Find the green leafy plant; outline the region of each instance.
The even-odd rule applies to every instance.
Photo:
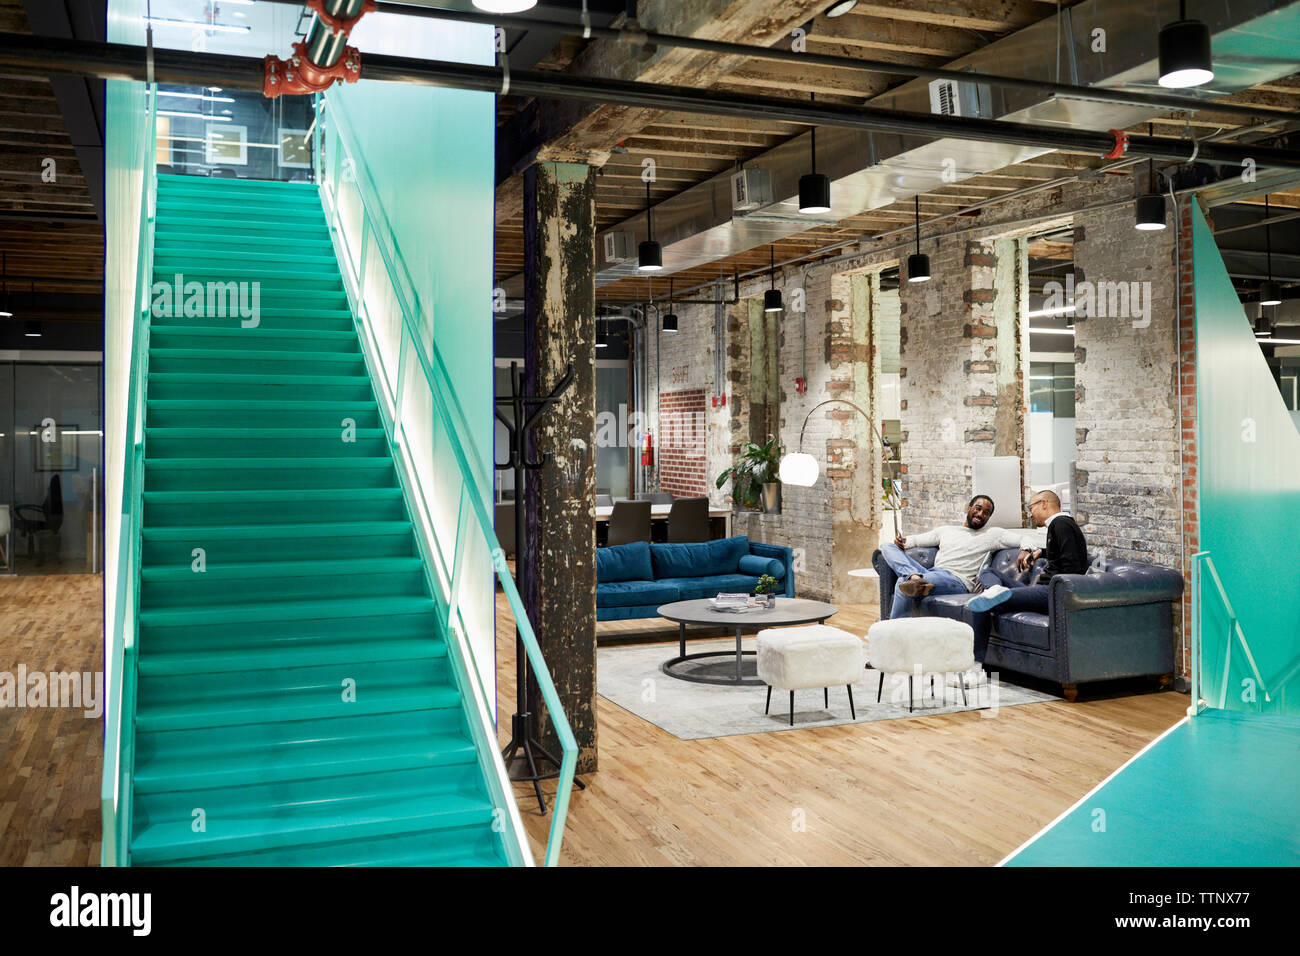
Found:
[[[781,453],[776,437],[770,437],[763,446],[749,441],[744,447],[739,460],[716,478],[716,487],[720,489],[730,480],[733,486],[733,499],[747,508],[756,509],[760,507],[762,484],[777,482]]]
[[[764,574],[760,578],[754,589],[755,593],[760,594],[769,594],[774,593],[779,589],[779,584],[776,578],[769,574]]]

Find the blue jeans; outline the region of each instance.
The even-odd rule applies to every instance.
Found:
[[[913,575],[920,575],[934,587],[933,594],[964,594],[969,591],[960,578],[951,572],[943,569],[926,569],[891,542],[884,545],[881,550],[882,557],[898,576],[899,580],[895,587],[890,615],[891,619],[910,616],[913,609],[914,599],[902,594],[898,587],[902,582]]]
[[[1013,613],[1019,611],[1031,611],[1044,614],[1049,612],[1050,588],[1046,585],[1026,585],[1012,577],[988,568],[980,573],[979,578],[986,589],[999,585],[1012,589],[1011,597],[1001,604],[992,609],[993,613]]]

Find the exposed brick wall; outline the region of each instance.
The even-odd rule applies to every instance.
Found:
[[[659,392],[660,461],[659,468],[659,489],[679,497],[701,497],[707,495],[706,478],[706,394],[704,388]]]
[[[1144,233],[1133,228],[1131,210],[1121,207],[1076,216],[1075,282],[1090,281],[1095,289],[1100,282],[1149,283],[1151,308],[1149,318],[1132,314],[1076,316],[1077,518],[1092,548],[1105,549],[1112,558],[1150,562],[1179,569],[1183,553],[1174,304],[1174,229]]]

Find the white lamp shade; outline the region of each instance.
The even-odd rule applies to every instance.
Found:
[[[811,455],[800,453],[791,453],[782,458],[779,469],[779,477],[782,483],[787,485],[810,487],[817,481],[819,474],[819,466],[817,460]]]

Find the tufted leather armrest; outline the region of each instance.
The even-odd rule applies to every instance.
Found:
[[[1175,570],[1143,564],[1115,564],[1106,571],[1098,573],[1057,575],[1051,581],[1051,602],[1054,608],[1066,611],[1073,611],[1174,601],[1181,597],[1184,585],[1183,575]]]

